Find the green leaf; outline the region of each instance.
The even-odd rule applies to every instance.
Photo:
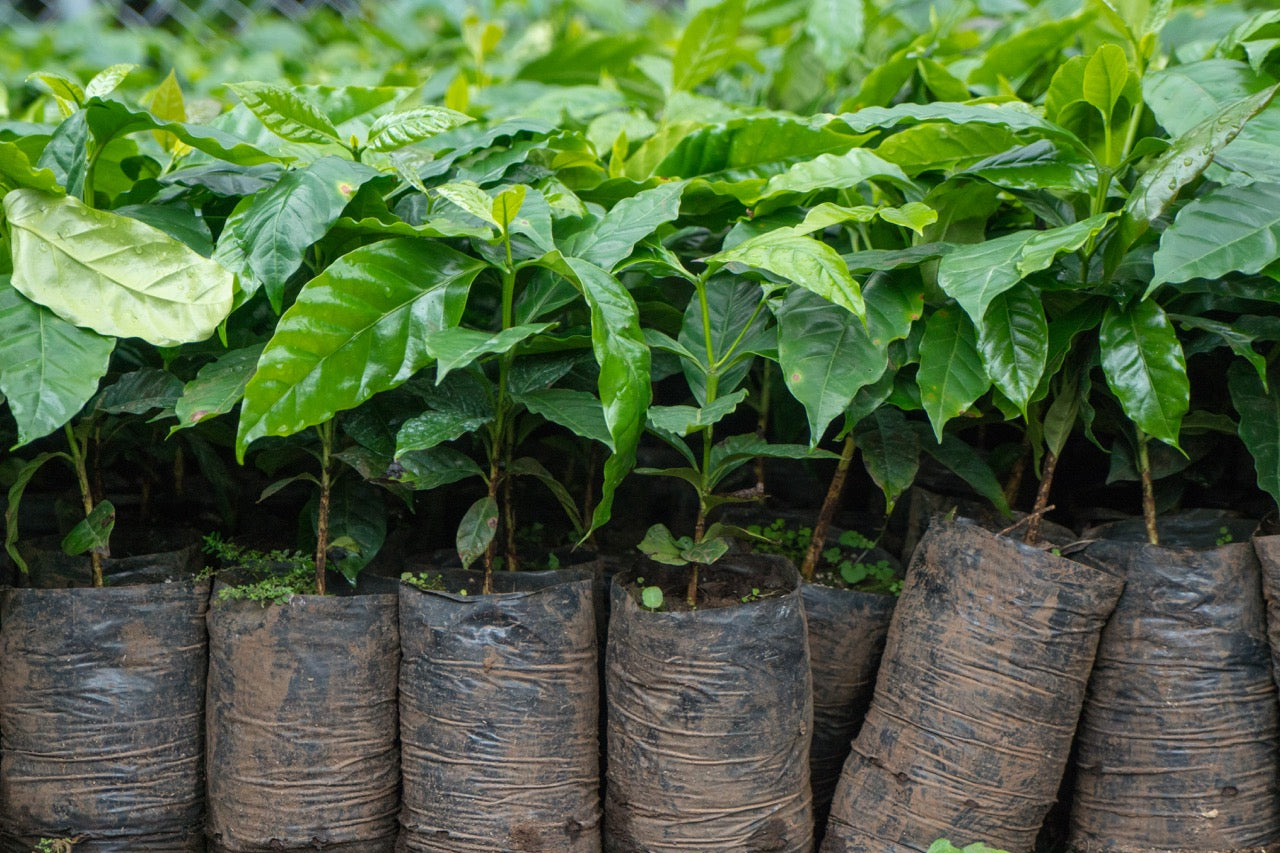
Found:
[[[1020,136],[1003,125],[972,124],[928,123],[901,130],[881,143],[876,150],[885,159],[900,166],[907,174],[918,175],[927,171],[950,171],[966,169],[983,160],[1015,148],[1020,142]]]
[[[867,149],[854,148],[842,153],[827,153],[791,166],[785,172],[771,177],[757,197],[748,201],[753,204],[785,194],[805,195],[816,191],[854,187],[866,181],[885,179],[900,186],[911,187],[912,183],[898,165]],[[761,205],[757,213],[769,211],[770,206]]]
[[[678,340],[673,348],[663,340],[661,334],[650,330],[646,338],[659,348],[674,352],[682,358],[681,369],[696,402],[703,405],[707,399],[708,376],[714,371],[718,377],[717,390],[721,396],[736,389],[745,378],[749,370],[753,354],[776,346],[776,335],[768,314],[762,311],[762,295],[759,285],[744,278],[717,275],[706,283],[706,319],[704,324],[702,300],[691,298],[686,307]],[[710,347],[705,337],[709,326]]]
[[[134,64],[124,63],[110,65],[101,71],[92,78],[85,88],[84,93],[86,98],[103,97],[113,92],[132,70],[138,67]]]
[[[573,497],[561,482],[554,477],[538,460],[528,457],[513,459],[507,466],[507,476],[524,476],[536,479],[548,488],[560,504],[566,515],[572,524],[576,535],[581,536],[583,532],[579,509]]]
[[[612,439],[606,424],[602,405],[594,395],[587,392],[561,388],[549,388],[513,394],[513,399],[535,414],[542,416],[549,421],[565,428],[577,435],[610,446]]]
[[[975,104],[941,103],[923,104],[905,103],[890,107],[868,107],[853,113],[839,115],[839,121],[855,133],[860,133],[936,121],[954,125],[975,124],[1004,128],[1022,137],[1043,138],[1057,141],[1088,156],[1088,149],[1074,134],[1044,119],[1032,107],[1015,102],[1004,104]]]
[[[443,382],[450,371],[470,364],[483,355],[506,353],[522,342],[553,327],[553,323],[518,325],[495,333],[454,326],[443,328],[426,335],[423,342],[427,354],[437,362],[437,383]]]
[[[1096,183],[1096,173],[1091,163],[1075,152],[1061,148],[1047,140],[1038,140],[1028,145],[1008,149],[969,166],[961,173],[979,177],[999,187],[1016,190],[1062,190],[1076,192],[1088,192]]]
[[[209,155],[238,165],[247,166],[278,161],[276,157],[263,151],[241,138],[211,126],[164,119],[144,110],[132,108],[120,100],[92,98],[84,108],[84,120],[99,144],[115,137],[136,132],[151,131],[168,133],[195,149]]]
[[[525,185],[516,185],[500,193],[492,202],[492,217],[501,230],[506,232],[521,211],[528,189]]]
[[[244,104],[269,130],[284,139],[295,142],[324,144],[342,141],[337,130],[330,119],[317,107],[305,98],[291,90],[265,83],[246,82],[228,85]]]
[[[672,87],[674,91],[689,91],[730,65],[737,57],[735,48],[744,8],[744,0],[724,0],[716,5],[701,10],[687,25],[678,44],[673,61]]]
[[[265,435],[288,435],[328,420],[338,411],[352,408],[375,394],[400,384],[432,360],[424,344],[427,335],[459,322],[470,286],[485,264],[437,243],[398,238],[365,246],[344,256],[303,287],[295,303],[280,320],[247,387],[237,437],[237,455],[241,460],[248,442]]]
[[[372,151],[386,152],[393,151],[424,140],[472,121],[471,116],[443,107],[431,105],[389,113],[375,120],[368,132],[367,145]]]
[[[1256,374],[1243,364],[1235,362],[1228,371],[1228,385],[1233,405],[1240,416],[1239,435],[1254,459],[1258,485],[1280,504],[1280,377],[1274,379],[1265,386]]]
[[[605,464],[601,495],[593,514],[591,531],[604,524],[610,517],[614,492],[625,475],[634,466],[636,449],[644,427],[644,418],[651,399],[650,370],[650,354],[640,328],[638,310],[632,296],[620,282],[606,271],[584,260],[569,258],[564,262],[576,279],[590,310],[592,347],[600,370],[597,386],[610,436],[612,453]]]
[[[991,301],[1029,275],[1048,268],[1059,253],[1078,250],[1102,230],[1116,214],[1103,213],[1060,228],[1016,232],[979,243],[960,247],[941,258],[938,270],[938,285],[956,300],[977,326],[981,326]]]
[[[0,392],[7,400],[10,412],[18,427],[18,447],[58,429],[79,412],[96,391],[99,381],[106,373],[115,341],[66,322],[51,311],[28,300],[9,285],[8,276],[0,276]]]
[[[30,481],[43,465],[54,459],[61,459],[74,466],[72,458],[66,452],[45,452],[38,455],[25,463],[16,473],[8,491],[4,515],[5,527],[5,549],[17,567],[25,574],[29,568],[16,546],[19,537],[18,520],[21,500]]]
[[[856,442],[860,446],[867,471],[884,495],[886,504],[885,515],[891,515],[898,499],[914,482],[919,465],[920,443],[918,436],[898,410],[890,407],[881,407],[862,421],[856,434]]]
[[[1031,287],[1019,286],[996,297],[988,307],[983,326],[978,330],[978,346],[986,372],[995,386],[1017,406],[1025,419],[1027,415],[1027,405],[1040,383],[1048,358],[1048,326],[1039,296]]]
[[[4,208],[10,224],[14,269],[12,284],[18,290],[74,325],[86,326],[106,336],[139,337],[161,347],[206,339],[232,309],[233,275],[162,232],[138,221],[88,207],[72,196],[56,196],[21,188],[4,197]]]
[[[144,367],[124,374],[105,388],[95,401],[94,407],[95,411],[113,414],[146,414],[154,409],[171,410],[181,394],[183,386],[180,380],[165,370]]]
[[[810,443],[815,446],[820,441],[831,421],[844,412],[860,389],[875,382],[888,366],[887,349],[874,343],[860,322],[847,312],[806,291],[797,289],[789,293],[775,313],[779,324],[779,361],[784,381],[792,395],[805,408],[810,430]]]
[[[362,185],[380,174],[371,168],[335,157],[323,157],[303,169],[289,172],[270,188],[255,196],[236,229],[230,234],[224,233],[220,241],[235,239],[245,250],[249,269],[266,287],[274,308],[280,310],[284,287],[289,279],[301,266],[306,250],[325,235],[342,214],[348,203]]]
[[[751,177],[739,200],[750,198],[762,188],[767,177],[777,173],[782,166],[813,158],[823,153],[848,151],[858,139],[832,126],[829,118],[800,119],[777,116],[753,116],[726,121],[709,126],[684,124],[667,127],[645,143],[627,162],[626,177],[639,181],[655,176],[686,178],[727,172],[737,185],[742,177]]]
[[[492,417],[472,416],[459,412],[445,412],[432,410],[423,413],[405,421],[397,433],[395,455],[398,458],[409,452],[427,450],[475,431],[492,421]]]
[[[376,557],[386,539],[387,527],[387,512],[380,489],[358,478],[344,476],[335,483],[331,496],[329,516],[329,542],[331,565],[353,584],[361,570]],[[318,504],[312,516],[312,528],[314,532],[318,519]]]
[[[495,537],[498,524],[498,506],[494,498],[487,495],[474,503],[467,511],[459,524],[456,535],[456,548],[464,569],[469,568],[471,564],[483,554]]]
[[[37,169],[30,161],[25,151],[16,144],[8,141],[0,141],[0,192],[6,192],[11,189],[20,188],[29,188],[53,194],[60,193],[62,189],[52,171],[44,168]]]
[[[1006,517],[1011,513],[1003,488],[987,461],[971,446],[951,433],[944,434],[941,443],[937,443],[926,424],[912,424],[920,435],[920,448],[949,470],[961,478],[976,492],[986,498]]]
[[[701,541],[695,543],[683,551],[683,555],[689,562],[705,565],[713,564],[728,552],[730,546],[726,538],[705,538]]]
[[[110,501],[104,500],[97,503],[88,515],[70,530],[60,543],[63,552],[73,557],[91,551],[105,555],[109,553],[109,539],[114,527],[116,516],[115,509]]]
[[[639,193],[614,205],[590,230],[576,235],[563,250],[567,256],[578,257],[606,270],[612,270],[630,255],[636,243],[653,233],[658,227],[677,218],[680,212],[680,202],[686,183],[681,181],[672,181]]]
[[[727,476],[746,462],[758,458],[795,459],[838,459],[838,455],[828,451],[798,444],[779,444],[771,443],[753,434],[730,436],[718,443],[712,449],[710,470],[707,479],[712,490]]]
[[[811,238],[790,233],[787,229],[778,229],[752,238],[737,246],[707,258],[706,263],[713,268],[736,264],[769,272],[813,292],[827,300],[844,308],[859,318],[865,317],[865,307],[859,287],[850,274],[841,257],[832,247]]]
[[[706,429],[731,414],[747,396],[748,392],[743,388],[731,394],[727,394],[700,408],[686,405],[664,406],[650,406],[647,415],[647,423],[653,430],[682,437]]]
[[[825,68],[830,71],[838,71],[848,66],[851,58],[862,45],[865,29],[865,15],[862,0],[812,0],[805,18],[804,31],[814,41],[814,53]]]
[[[1123,48],[1114,44],[1103,44],[1086,62],[1082,84],[1082,92],[1084,99],[1098,110],[1104,123],[1110,124],[1115,107],[1124,95],[1129,82],[1130,70],[1127,56]]]
[[[66,76],[51,72],[35,72],[27,76],[27,82],[35,81],[41,83],[55,98],[64,115],[68,115],[73,112],[83,104],[85,97],[84,91],[78,82]]]
[[[1172,225],[1161,235],[1160,244],[1154,256],[1154,273],[1147,296],[1163,283],[1185,281],[1192,278],[1219,279],[1233,272],[1252,274],[1259,272],[1280,256],[1280,184],[1255,183],[1242,187],[1220,187],[1192,201],[1180,210]]]
[[[963,313],[951,307],[938,308],[927,322],[920,347],[920,364],[917,377],[923,407],[932,424],[935,436],[941,441],[945,423],[968,409],[990,386],[977,345],[975,330]]]
[[[1061,51],[1077,39],[1087,16],[1075,15],[1032,25],[994,43],[984,52],[981,64],[969,74],[969,83],[996,89],[1003,80],[1006,85],[1018,83],[1040,65],[1053,62]]]
[[[1263,383],[1267,382],[1267,362],[1265,357],[1253,349],[1253,336],[1228,323],[1195,316],[1169,314],[1169,318],[1184,328],[1198,329],[1216,337],[1229,346],[1233,352],[1253,365]]]
[[[660,587],[654,586],[648,586],[643,588],[641,595],[642,604],[646,608],[652,611],[657,611],[664,605],[664,595]]]
[[[441,446],[430,450],[409,452],[393,462],[387,473],[387,479],[419,491],[427,491],[474,476],[483,478],[484,474],[475,461],[455,449]]]
[[[1264,109],[1280,90],[1279,83],[1261,92],[1228,105],[1176,139],[1148,170],[1139,177],[1124,207],[1121,228],[1121,245],[1128,246],[1163,214],[1184,186],[1199,177],[1210,164],[1217,151],[1234,139],[1250,119]]]
[[[450,202],[473,216],[498,228],[502,227],[493,214],[493,202],[485,191],[472,181],[458,181],[444,184],[431,188]]]
[[[1181,421],[1189,406],[1189,385],[1184,354],[1167,315],[1155,302],[1147,300],[1134,303],[1126,309],[1116,305],[1110,306],[1103,318],[1100,330],[1102,365],[1109,387],[1119,400],[1127,416],[1144,432],[1177,448]]]
[[[876,347],[883,348],[893,341],[905,338],[909,335],[913,324],[922,317],[924,304],[924,285],[917,276],[900,276],[876,275],[869,278],[863,287],[862,292],[866,307],[867,331],[871,341]]]
[[[667,565],[685,565],[689,561],[684,557],[683,552],[686,546],[674,537],[664,524],[655,524],[648,529],[637,547],[643,553],[648,556],[650,560]]]
[[[265,344],[259,344],[228,351],[215,361],[205,365],[198,371],[196,378],[184,385],[181,396],[177,401],[174,408],[178,423],[171,431],[187,428],[214,417],[230,412],[243,397],[246,385],[252,376]]]

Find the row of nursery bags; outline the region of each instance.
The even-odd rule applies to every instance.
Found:
[[[367,595],[294,597],[286,606],[211,600],[208,582],[172,582],[71,590],[17,589],[0,592],[0,849],[26,852],[51,839],[80,839],[76,851],[203,850],[238,852],[298,849],[369,851],[810,851],[820,838],[823,851],[923,851],[938,837],[1029,852],[1058,791],[1078,724],[1069,842],[1077,849],[1218,851],[1265,846],[1280,841],[1280,748],[1258,559],[1249,541],[1219,546],[1171,522],[1165,540],[1169,548],[1131,544],[1123,525],[1074,550],[1032,548],[964,521],[936,521],[915,551],[900,599],[796,584],[794,569],[780,562],[740,560],[712,572],[747,572],[787,591],[734,607],[655,613],[642,608],[620,577],[604,603],[596,572],[500,573],[492,597],[423,591],[390,582]],[[607,730],[602,730],[599,647],[608,622]],[[1259,538],[1256,553],[1280,577],[1280,539]],[[609,749],[602,810],[602,739]]]

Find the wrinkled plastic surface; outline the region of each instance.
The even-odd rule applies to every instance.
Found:
[[[209,583],[186,580],[146,585],[75,589],[9,589],[0,593],[0,850],[29,853],[41,838],[81,837],[75,849],[95,853],[127,853],[141,850],[180,853],[204,850],[204,696],[207,659],[205,616],[209,595]]]
[[[194,533],[180,530],[158,531],[147,539],[157,546],[153,551],[105,558],[102,563],[107,585],[156,583],[171,578],[193,574],[201,569],[201,557]],[[18,575],[19,586],[49,589],[91,586],[91,564],[88,555],[69,556],[60,549],[60,537],[55,536],[19,543],[20,552],[28,563],[28,573]],[[118,553],[124,549],[115,548]]]
[[[594,579],[588,572],[567,571],[495,573],[493,595],[479,595],[483,576],[477,572],[443,571],[447,592],[423,592],[407,585],[401,586],[400,611],[404,637],[401,676],[401,731],[404,774],[401,849],[410,853],[551,853],[598,853],[601,844],[598,745],[598,679]]]
[[[397,599],[394,595],[296,596],[286,604],[262,606],[253,602],[223,602],[215,596],[209,612],[210,661],[208,703],[209,826],[211,849],[231,853],[311,849],[360,853],[390,853],[394,846],[399,799],[397,688],[399,653]]]
[[[723,571],[777,576],[790,591],[747,604],[685,612],[646,612],[629,593],[625,573],[613,582],[607,669],[609,769],[606,802],[606,852],[621,853],[711,853],[715,851],[812,851],[813,818],[809,781],[809,747],[813,709],[805,619],[796,570],[782,558],[732,556],[703,571],[706,578]],[[664,568],[651,563],[642,570],[656,579]]]
[[[823,853],[925,851],[937,838],[949,838],[960,847],[979,840],[1012,853],[1030,852],[1043,819],[1055,800],[1067,760],[1100,632],[1123,587],[1120,577],[995,535],[968,520],[948,522],[935,519],[917,548],[893,616],[872,704],[841,776],[822,848]]]
[[[819,841],[824,831],[831,802],[845,761],[869,707],[896,597],[804,583],[801,588],[808,628],[808,642],[813,683],[813,732],[810,749],[810,776],[814,807],[815,831]]]
[[[1280,741],[1277,736],[1277,697],[1271,676],[1258,562],[1248,541],[1200,551],[1102,539],[1083,550],[1078,559],[1117,568],[1126,575],[1126,590],[1103,635],[1080,728],[1070,841],[1080,851],[1228,851],[1268,847],[1280,841]]]

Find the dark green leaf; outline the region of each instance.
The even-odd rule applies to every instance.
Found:
[[[630,255],[636,243],[650,234],[661,225],[674,220],[679,216],[681,197],[685,187],[685,182],[676,181],[665,183],[619,202],[588,231],[577,234],[563,250],[566,255],[581,258],[606,270],[611,270]]]
[[[456,547],[464,569],[468,568],[477,559],[482,556],[496,535],[498,523],[498,507],[494,498],[487,495],[477,501],[467,510],[458,527],[456,537]]]
[[[984,323],[978,333],[978,345],[986,372],[995,386],[1016,405],[1025,418],[1028,403],[1040,382],[1048,357],[1048,326],[1038,294],[1031,287],[1019,286],[996,297],[988,308]]]
[[[419,491],[427,491],[474,476],[483,478],[483,472],[473,460],[455,449],[447,447],[435,447],[430,450],[411,452],[394,461],[386,473],[386,479]]]
[[[456,412],[443,412],[432,410],[406,420],[397,434],[395,454],[398,458],[409,452],[427,450],[478,430],[493,419],[486,417],[475,417]]]
[[[104,500],[97,503],[88,515],[70,530],[60,543],[63,552],[73,557],[91,551],[105,555],[109,553],[109,539],[114,527],[116,516],[115,508],[110,501]]]
[[[944,434],[941,443],[937,443],[926,425],[913,423],[920,435],[920,448],[949,470],[961,478],[976,492],[991,502],[1002,515],[1008,516],[1011,510],[1001,485],[987,461],[971,446],[951,433]]]
[[[1280,376],[1271,380],[1268,391],[1256,374],[1244,364],[1236,363],[1228,371],[1228,384],[1233,404],[1240,417],[1239,435],[1254,459],[1258,485],[1280,504]]]
[[[1220,187],[1194,200],[1181,209],[1172,225],[1163,233],[1154,258],[1155,273],[1147,292],[1149,294],[1162,283],[1185,281],[1192,278],[1220,279],[1233,272],[1252,274],[1259,272],[1280,256],[1280,184],[1255,183],[1242,187]]]
[[[195,379],[187,383],[175,405],[175,413],[179,422],[172,430],[183,429],[230,411],[243,398],[245,388],[255,369],[264,345],[253,345],[225,353],[217,360],[201,368]]]
[[[557,388],[549,388],[513,394],[513,399],[524,406],[530,411],[543,417],[549,421],[570,430],[576,435],[608,445],[613,442],[604,419],[603,407],[598,399],[588,392]]]
[[[746,397],[748,393],[744,388],[731,394],[727,394],[700,408],[686,405],[662,406],[650,406],[647,413],[647,425],[656,431],[682,437],[706,429],[731,414]]]
[[[21,501],[29,482],[43,465],[55,458],[64,460],[70,465],[74,465],[72,458],[66,452],[45,452],[38,455],[25,463],[16,473],[8,491],[4,515],[5,527],[5,548],[14,563],[24,574],[28,572],[28,566],[16,546],[19,537],[18,520]]]
[[[885,515],[891,515],[898,499],[913,483],[919,466],[920,443],[917,435],[900,412],[892,407],[881,407],[861,422],[855,435],[857,444],[861,447],[865,468],[884,495],[886,504]]]
[[[470,364],[483,355],[506,353],[526,339],[552,328],[555,324],[543,323],[511,327],[494,333],[456,326],[443,328],[426,336],[424,342],[426,352],[437,361],[437,382],[443,381],[450,371]]]
[[[1113,304],[1104,315],[1100,329],[1102,365],[1109,387],[1120,401],[1125,413],[1139,429],[1176,447],[1182,418],[1189,406],[1189,385],[1183,351],[1167,315],[1155,302],[1147,300],[1138,302],[1126,309]]]
[[[180,380],[166,371],[155,368],[142,368],[125,374],[104,389],[95,402],[94,407],[97,411],[114,414],[128,413],[133,414],[145,414],[155,409],[172,410],[182,392],[183,386]]]
[[[562,483],[553,476],[538,460],[528,457],[511,460],[507,467],[507,476],[524,476],[536,479],[548,488],[556,498],[573,526],[576,536],[582,536],[583,529],[578,507],[572,496]]]
[[[917,376],[922,405],[930,420],[936,437],[941,440],[944,426],[948,421],[967,410],[990,386],[977,345],[975,330],[964,313],[951,307],[944,307],[937,310],[927,321],[920,349],[920,365]]]

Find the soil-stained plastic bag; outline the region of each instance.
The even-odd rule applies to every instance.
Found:
[[[187,581],[81,589],[8,589],[0,594],[0,850],[30,853],[41,838],[81,838],[74,849],[96,853],[204,851],[204,698],[207,655],[205,616],[209,595],[208,581]]]
[[[813,688],[813,733],[810,750],[810,775],[813,798],[816,835],[821,838],[842,768],[871,701],[876,675],[896,600],[895,596],[839,589],[806,583],[801,586],[806,617]]]
[[[812,807],[808,775],[812,706],[810,672],[804,613],[796,570],[783,558],[734,555],[702,571],[705,584],[720,574],[748,574],[761,589],[776,588],[781,593],[734,606],[679,612],[645,612],[627,587],[632,575],[619,575],[613,582],[607,670],[609,768],[606,802],[606,851],[613,853],[710,853],[714,851],[812,851]],[[642,571],[654,581],[671,569],[650,563]]]
[[[1075,850],[1126,853],[1155,850],[1228,851],[1263,848],[1280,842],[1280,741],[1277,734],[1277,697],[1271,675],[1258,562],[1248,541],[1200,550],[1165,547],[1104,539],[1091,544],[1077,558],[1123,571],[1126,589],[1102,636],[1078,738],[1070,843]],[[1195,538],[1162,524],[1163,539],[1196,542]]]
[[[478,572],[441,571],[442,591],[423,591],[404,584],[399,598],[404,648],[401,676],[401,722],[404,777],[401,850],[411,853],[598,853],[601,845],[598,743],[598,682],[594,576],[584,571],[494,573],[494,595],[480,595],[483,576]]]
[[[216,590],[209,613],[210,659],[208,703],[209,835],[214,853],[260,853],[283,850],[322,850],[346,853],[391,853],[396,839],[400,783],[397,711],[399,640],[396,596],[381,594],[338,596],[297,595],[283,605],[219,600]]]
[[[915,551],[890,627],[872,705],[843,770],[822,847],[823,853],[924,851],[938,838],[949,838],[959,846],[978,841],[1015,853],[1031,851],[1043,819],[1055,800],[1068,757],[1100,631],[1123,587],[1119,577],[994,534],[971,522],[935,520]]]

